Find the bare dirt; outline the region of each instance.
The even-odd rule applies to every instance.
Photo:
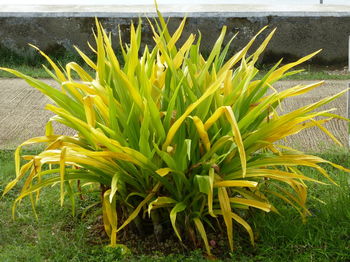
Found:
[[[0,149],[13,149],[21,143],[32,137],[45,135],[45,124],[53,114],[43,108],[50,100],[22,80],[18,79],[0,79]],[[315,102],[327,96],[335,94],[347,88],[349,81],[345,80],[327,80],[324,85],[305,95],[294,97],[283,103],[282,109],[286,112],[310,103]],[[311,151],[318,151],[335,146],[330,138],[317,128],[312,129],[305,130],[299,134],[292,136],[287,142],[300,150]],[[348,125],[345,121],[334,119],[325,125],[345,146],[348,145]],[[323,107],[323,109],[332,108],[336,108],[335,113],[340,115],[346,118],[346,94],[335,101]],[[306,84],[318,81],[282,81],[273,85],[277,89],[281,89],[293,86],[299,84]],[[69,134],[73,132],[68,128],[57,124],[54,131],[58,134]],[[43,80],[54,86],[55,82],[51,80]]]

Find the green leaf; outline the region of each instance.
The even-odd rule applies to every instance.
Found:
[[[120,173],[118,172],[116,173],[115,173],[112,179],[111,186],[111,191],[109,195],[109,200],[111,204],[112,202],[114,197],[118,189],[118,181],[120,178]]]
[[[175,233],[176,233],[176,236],[180,239],[178,240],[182,241],[182,239],[177,229],[176,224],[176,218],[178,213],[184,211],[186,209],[187,205],[185,203],[181,202],[178,202],[172,209],[170,213],[170,220]]]
[[[209,176],[203,175],[195,175],[195,180],[199,188],[199,191],[208,195],[211,189],[210,185],[210,181]]]

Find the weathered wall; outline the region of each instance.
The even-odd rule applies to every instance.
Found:
[[[263,58],[263,62],[273,62],[284,56],[286,60],[298,58],[319,49],[324,49],[317,57],[313,59],[312,63],[334,64],[347,64],[348,54],[348,37],[350,33],[350,13],[342,13],[339,17],[338,13],[325,14],[291,13],[243,13],[221,12],[201,13],[189,13],[184,37],[190,33],[198,34],[199,29],[202,34],[202,49],[204,53],[208,53],[218,36],[223,25],[227,25],[227,39],[239,31],[240,33],[234,41],[232,47],[232,51],[239,49],[257,32],[264,26],[268,25],[269,29],[259,37],[260,42],[265,35],[273,28],[277,27],[277,31],[266,51]],[[90,12],[79,15],[79,11],[73,14],[57,12],[53,14],[43,12],[39,13],[4,13],[0,13],[0,48],[5,48],[22,55],[30,55],[32,51],[26,43],[33,43],[49,54],[58,50],[65,51],[73,51],[73,44],[87,51],[87,41],[93,42],[92,28],[94,27],[94,17],[98,16],[103,25],[111,32],[115,38],[114,44],[118,45],[118,24],[121,29],[123,39],[128,40],[130,19],[137,22],[139,14],[128,14],[115,12],[106,14]],[[143,36],[146,43],[152,43],[151,28],[144,18]],[[174,13],[169,25],[173,31],[181,20],[181,14]]]

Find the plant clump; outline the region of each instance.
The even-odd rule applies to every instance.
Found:
[[[74,210],[76,195],[82,185],[100,191],[104,226],[112,247],[118,246],[118,234],[132,224],[141,232],[147,231],[146,224],[160,238],[167,224],[179,240],[196,243],[200,242],[210,256],[212,244],[207,235],[214,233],[226,235],[228,248],[233,250],[234,226],[241,226],[247,231],[250,241],[254,246],[254,232],[244,216],[249,209],[258,209],[264,212],[279,212],[272,203],[279,198],[297,210],[303,219],[310,213],[307,208],[307,182],[322,183],[304,175],[299,166],[312,167],[332,181],[321,164],[328,164],[343,170],[349,170],[316,156],[306,154],[279,144],[279,141],[310,127],[318,127],[339,143],[322,125],[333,118],[341,118],[328,110],[314,111],[320,107],[342,95],[346,91],[284,114],[278,113],[278,107],[283,100],[306,93],[322,84],[298,85],[279,92],[272,87],[275,82],[298,71],[289,71],[294,67],[313,57],[318,51],[287,65],[275,64],[263,77],[257,78],[258,70],[255,65],[276,30],[272,30],[253,53],[250,48],[264,28],[239,51],[230,57],[226,57],[233,38],[224,46],[225,26],[221,32],[208,57],[203,57],[200,52],[201,36],[197,38],[191,33],[180,46],[179,41],[187,19],[183,19],[176,31],[171,35],[162,16],[158,11],[158,20],[150,22],[155,43],[153,48],[147,46],[141,51],[141,20],[138,26],[130,25],[130,44],[120,44],[123,59],[118,59],[112,47],[111,37],[97,20],[96,45],[93,49],[97,58],[95,62],[77,48],[78,53],[96,75],[92,75],[75,62],[68,63],[63,69],[57,66],[47,55],[40,51],[50,64],[53,70],[45,69],[59,85],[59,89],[11,69],[1,68],[21,78],[51,99],[53,103],[45,106],[56,115],[47,121],[45,136],[31,138],[18,147],[15,154],[16,176],[6,187],[5,194],[20,181],[24,182],[15,204],[28,195],[34,204],[42,188],[56,185],[60,187],[60,203],[64,203],[66,195],[70,198]],[[21,147],[42,142],[46,148],[38,154],[23,156],[25,163],[20,164]],[[53,131],[52,122],[58,122],[75,130],[77,134],[72,136],[57,134]]]

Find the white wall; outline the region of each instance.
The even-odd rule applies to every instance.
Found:
[[[44,0],[0,0],[0,5],[41,5],[103,5],[137,5],[146,4],[153,5],[154,1],[152,0],[50,0],[52,1]],[[302,5],[319,4],[321,0],[243,0],[245,1],[239,0],[191,0],[190,3],[193,4],[254,4],[283,5],[288,4],[295,5]],[[157,0],[158,4],[187,4],[190,2],[187,0]],[[350,0],[323,0],[324,4],[350,5]]]

